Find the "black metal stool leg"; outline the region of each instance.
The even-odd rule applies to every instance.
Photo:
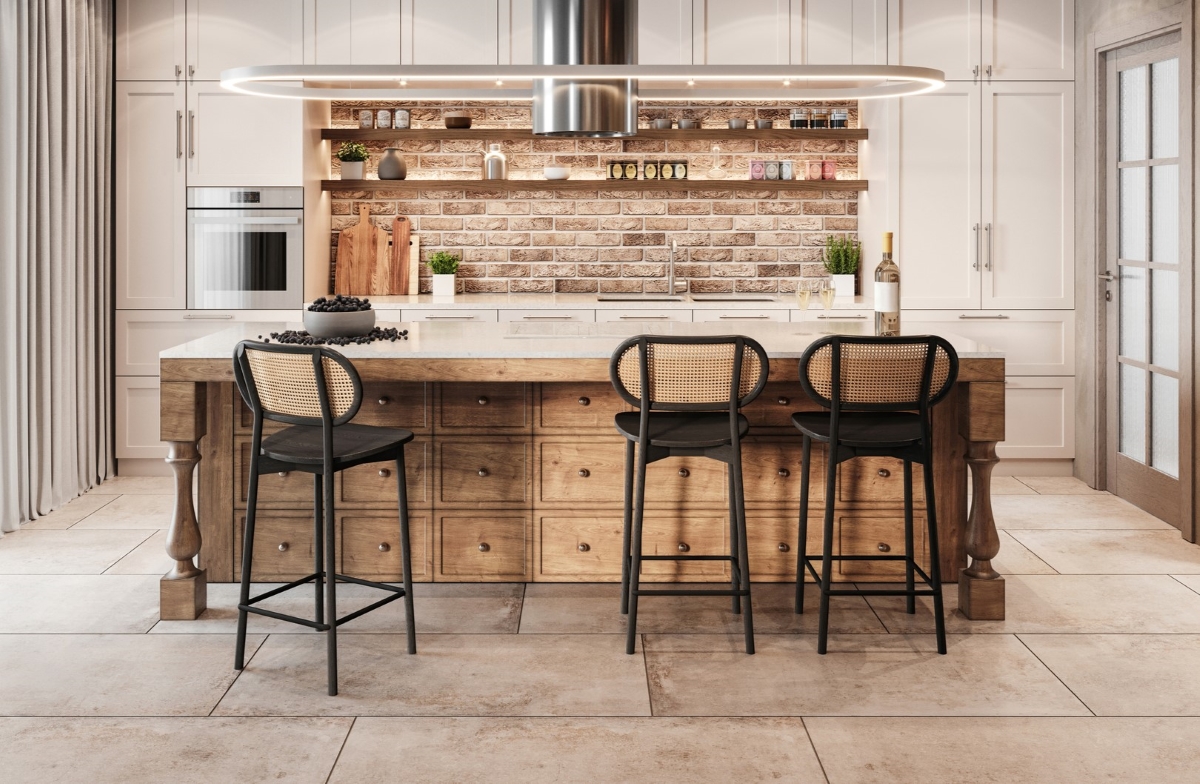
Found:
[[[314,572],[316,576],[314,582],[315,619],[316,623],[324,623],[323,585],[324,560],[323,521],[323,499],[322,478],[320,474],[314,474]]]
[[[412,592],[410,536],[405,467],[403,447],[396,462],[402,564],[402,573],[406,619],[407,648],[409,654],[416,654],[415,621]]]
[[[743,604],[743,622],[746,653],[751,655],[755,653],[753,626],[750,573],[748,554],[747,529],[745,510],[744,487],[741,466],[741,455],[738,451],[730,470],[736,473],[733,485],[736,491],[736,497],[731,499],[731,503],[736,507],[738,550],[738,570],[740,578],[740,587],[746,594]]]
[[[336,578],[335,531],[333,473],[327,464],[323,477],[324,481],[325,511],[324,515],[326,616],[328,620],[327,641],[327,666],[328,694],[335,697],[338,693],[337,676],[337,640]]]
[[[912,462],[904,459],[903,463],[904,483],[904,509],[906,569],[906,589],[909,593],[906,597],[906,612],[914,615],[916,599],[913,593],[915,589],[915,573],[914,568],[916,555],[914,551],[913,508]]]
[[[835,514],[836,484],[836,445],[830,443],[826,460],[826,483],[823,552],[818,635],[818,654],[825,654],[827,650],[829,612],[832,571],[833,526]]]
[[[938,654],[946,654],[947,650],[941,576],[941,568],[935,502],[933,472],[929,469],[932,464],[932,448],[926,447],[926,461],[923,468],[929,542],[930,564],[929,576],[934,594],[933,598]]]
[[[738,591],[740,583],[740,563],[739,554],[740,538],[738,534],[739,528],[739,520],[737,508],[737,495],[735,483],[734,467],[731,463],[728,467],[728,494],[730,534],[729,543],[731,559],[730,566],[730,576],[731,590]],[[734,595],[732,599],[732,612],[738,615],[741,611],[741,597]]]
[[[627,654],[632,655],[635,651],[637,635],[636,628],[642,549],[643,517],[646,483],[646,445],[640,445],[637,451],[635,489],[635,497],[632,520],[632,557],[630,567],[628,599],[629,603],[628,613]]]
[[[635,446],[633,441],[627,439],[626,444],[625,469],[625,487],[622,550],[622,591],[620,610],[621,614],[628,614],[629,610],[630,568],[630,551],[633,497],[634,453]]]
[[[258,461],[256,456],[252,456],[249,476],[246,517],[242,555],[242,570],[240,586],[238,619],[235,652],[235,670],[244,669],[244,660],[248,613],[244,608],[250,600],[250,591],[258,486]]]
[[[800,503],[798,526],[797,555],[797,577],[795,601],[795,613],[802,614],[804,603],[804,583],[807,577],[807,551],[808,517],[811,447],[811,439],[805,434],[802,443],[802,453]]]

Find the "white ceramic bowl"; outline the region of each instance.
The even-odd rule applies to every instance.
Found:
[[[569,178],[571,173],[571,168],[567,166],[546,166],[543,171],[544,177],[548,180],[564,180]]]
[[[303,313],[303,323],[306,330],[315,337],[325,338],[338,337],[356,337],[368,334],[376,324],[376,317],[374,309],[350,312],[318,312],[305,309]]]

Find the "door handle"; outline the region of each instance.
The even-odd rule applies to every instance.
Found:
[[[188,158],[195,158],[195,115],[194,111],[188,110],[188,149],[189,147]]]
[[[980,223],[975,223],[972,230],[973,230],[975,237],[975,258],[972,266],[974,270],[978,271],[980,268],[980,258],[981,254],[980,241]]]
[[[1112,282],[1116,280],[1116,276],[1114,276],[1110,271],[1106,271],[1103,273],[1098,274],[1098,278],[1107,282]]]
[[[987,251],[987,255],[985,263],[985,270],[989,271],[993,270],[994,243],[994,233],[992,230],[992,225],[989,221],[985,226],[984,230],[986,239]]]
[[[177,110],[176,134],[177,150],[177,158],[183,158],[183,144],[182,135],[183,113],[181,110]]]

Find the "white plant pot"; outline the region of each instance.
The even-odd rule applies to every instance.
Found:
[[[456,274],[434,274],[432,277],[432,294],[436,296],[453,296],[456,292]]]
[[[836,274],[831,276],[836,299],[853,299],[855,292],[855,282],[856,276],[852,274],[846,274],[840,275]]]
[[[340,178],[344,180],[360,180],[364,178],[365,161],[341,161]]]

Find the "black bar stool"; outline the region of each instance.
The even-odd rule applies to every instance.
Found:
[[[646,595],[732,596],[732,612],[743,613],[746,653],[754,653],[753,630],[740,445],[750,426],[738,410],[756,398],[765,386],[769,369],[767,354],[757,342],[747,337],[676,337],[643,335],[626,341],[615,350],[610,363],[610,375],[617,393],[640,411],[616,414],[615,428],[627,439],[622,562],[622,614],[629,614],[627,654],[634,654],[638,597]],[[705,456],[729,465],[730,555],[642,555],[643,515],[647,464],[672,456]],[[643,560],[686,560],[730,561],[731,569],[730,589],[640,589],[640,568]]]
[[[830,412],[793,414],[792,421],[803,434],[803,450],[795,611],[803,613],[803,579],[806,568],[817,582],[821,593],[819,622],[818,653],[826,654],[830,597],[845,595],[869,596],[906,595],[908,614],[915,613],[915,596],[933,596],[938,653],[946,654],[946,644],[934,489],[931,408],[946,397],[957,379],[958,357],[952,346],[939,336],[865,337],[834,335],[812,343],[799,360],[799,379],[806,394]],[[832,555],[837,466],[850,459],[868,456],[886,456],[904,460],[905,555]],[[905,561],[906,585],[905,590],[831,589],[834,560]],[[818,575],[806,548],[811,445],[814,440],[828,445],[822,571]],[[912,463],[923,465],[930,562],[929,574],[915,563],[913,524]],[[928,590],[914,588],[917,573],[928,586]]]
[[[336,627],[402,597],[405,601],[408,653],[416,654],[415,632],[411,588],[411,554],[405,478],[404,447],[415,435],[407,430],[348,424],[360,408],[363,387],[355,368],[344,356],[328,348],[266,344],[243,340],[234,350],[234,377],[243,398],[254,414],[236,646],[235,669],[243,669],[248,612],[303,625],[327,633],[328,694],[337,695]],[[403,588],[337,574],[333,474],[358,465],[395,460],[398,486]],[[314,474],[314,574],[251,598],[250,594],[259,475],[283,471],[307,472]],[[315,584],[315,621],[259,608],[256,603],[310,582]],[[341,618],[336,615],[336,584],[339,580],[388,591],[388,596]],[[293,425],[264,438],[262,430],[265,419]]]

